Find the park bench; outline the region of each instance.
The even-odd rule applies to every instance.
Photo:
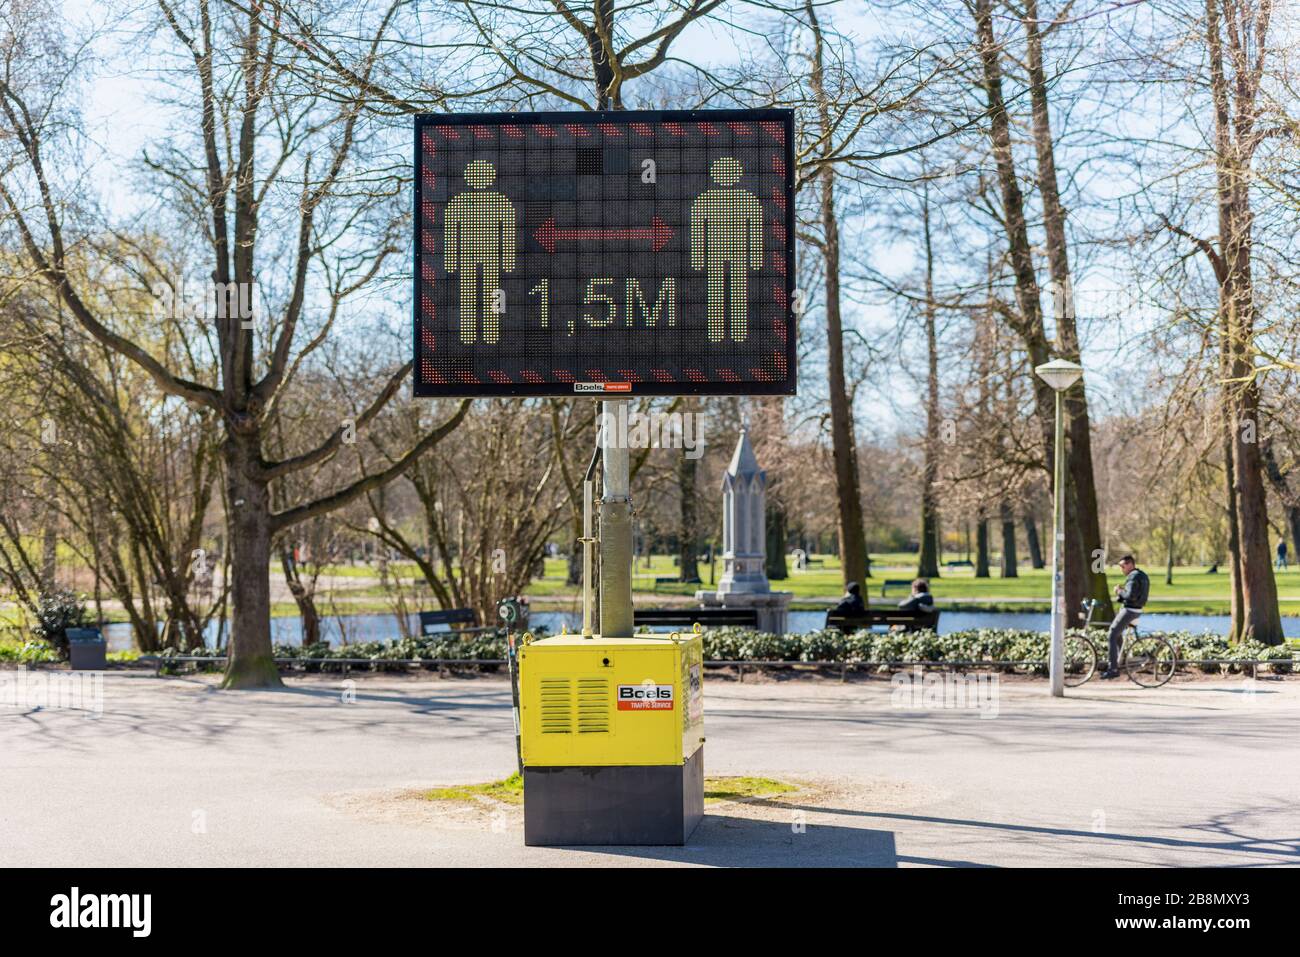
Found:
[[[654,587],[657,591],[660,585],[673,584],[702,584],[701,580],[698,576],[684,581],[678,576],[656,576],[654,583]]]
[[[885,597],[888,589],[892,587],[904,587],[910,589],[912,579],[887,579],[882,582],[880,593],[881,597]]]
[[[940,613],[937,609],[930,613],[903,610],[895,608],[891,609],[868,608],[864,615],[848,615],[831,610],[827,612],[825,628],[834,628],[845,634],[864,628],[870,628],[881,625],[891,628],[899,625],[903,631],[937,630]]]
[[[472,608],[454,608],[419,612],[420,634],[425,635],[440,633],[439,626],[444,626],[458,634],[476,633],[495,629],[491,626],[487,627],[480,626],[478,615]]]
[[[969,560],[955,560],[945,563],[945,567],[950,569],[959,568],[974,568],[974,563]]]
[[[682,608],[678,609],[634,609],[634,625],[656,625],[689,628],[698,622],[703,627],[731,625],[738,626],[757,627],[757,610],[750,608]]]

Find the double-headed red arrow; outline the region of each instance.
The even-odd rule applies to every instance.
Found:
[[[654,216],[649,227],[633,227],[602,229],[598,228],[582,228],[562,229],[557,227],[553,217],[545,220],[535,231],[534,235],[540,245],[549,253],[554,253],[558,241],[566,240],[587,241],[650,239],[652,251],[657,252],[664,247],[673,235],[673,230],[658,217]]]

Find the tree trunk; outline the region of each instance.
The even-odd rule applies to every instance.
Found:
[[[1014,517],[1010,504],[1004,499],[1000,504],[1000,514],[1002,545],[1001,565],[1000,572],[1002,578],[1014,578],[1018,577],[1016,545],[1016,533]]]
[[[1274,488],[1276,495],[1283,505],[1287,529],[1291,537],[1293,550],[1291,556],[1293,560],[1300,556],[1300,495],[1293,491],[1288,476],[1294,468],[1284,473],[1276,460],[1272,445],[1264,444],[1261,448],[1266,474]]]
[[[862,500],[858,485],[858,449],[854,440],[853,411],[850,407],[844,368],[844,339],[840,311],[840,239],[836,216],[831,167],[822,172],[822,224],[826,239],[826,314],[829,385],[831,389],[831,449],[835,465],[835,486],[840,515],[840,560],[845,582],[866,580],[867,575],[867,540],[862,525]]]
[[[1166,559],[1166,572],[1165,581],[1166,585],[1172,586],[1174,582],[1173,577],[1173,572],[1175,557],[1175,521],[1177,513],[1175,500],[1175,508],[1171,511],[1169,520],[1167,524]]]
[[[925,291],[926,300],[924,310],[927,359],[926,422],[921,498],[921,529],[917,576],[927,578],[940,577],[938,530],[939,519],[936,486],[938,467],[939,396],[938,381],[938,360],[936,326],[936,308],[933,285],[933,255],[928,184],[926,179],[922,211],[924,241],[926,260]]]
[[[939,518],[935,492],[932,483],[927,487],[923,487],[921,505],[921,520],[920,543],[917,572],[918,577],[933,578],[940,577],[939,560]]]
[[[1108,619],[1114,614],[1103,562],[1097,561],[1103,554],[1091,449],[1090,420],[1085,382],[1081,380],[1064,395],[1067,426],[1066,466],[1068,473],[1066,512],[1065,599],[1067,609],[1075,609],[1084,597],[1097,600],[1099,615]],[[1036,153],[1039,191],[1042,201],[1047,260],[1055,292],[1056,308],[1056,350],[1059,356],[1078,363],[1080,354],[1075,322],[1066,230],[1066,214],[1060,199],[1045,73],[1042,58],[1042,39],[1039,27],[1037,0],[1026,0],[1024,23],[1027,37],[1027,54],[1033,133]]]
[[[1031,566],[1035,569],[1042,569],[1046,566],[1041,547],[1036,519],[1031,511],[1026,510],[1023,515],[1023,521]]]
[[[678,463],[678,478],[680,506],[679,546],[680,550],[679,564],[680,578],[682,582],[698,581],[699,577],[697,562],[699,536],[697,516],[697,460],[686,455],[683,450]]]
[[[251,475],[257,467],[255,440],[232,436],[224,444],[230,513],[229,526],[232,584],[232,625],[228,648],[228,665],[221,687],[231,689],[282,686],[272,655],[269,566],[271,550],[271,515],[269,489],[265,481]]]
[[[1223,400],[1225,417],[1223,428],[1222,453],[1224,464],[1224,481],[1228,530],[1228,552],[1227,561],[1230,579],[1230,614],[1229,639],[1233,642],[1240,640],[1243,608],[1240,537],[1237,503],[1237,490],[1233,457],[1232,423],[1227,413],[1229,400],[1227,393],[1229,386],[1225,383]],[[1225,358],[1224,375],[1226,379],[1227,371]],[[1224,337],[1226,351],[1226,333]]]
[[[1288,506],[1286,509],[1286,516],[1292,540],[1292,549],[1289,555],[1293,561],[1300,555],[1300,506]]]
[[[867,575],[867,539],[862,524],[862,500],[858,485],[858,452],[854,437],[853,411],[850,407],[844,367],[844,331],[840,310],[840,238],[835,206],[835,178],[830,165],[822,170],[822,225],[824,241],[823,259],[826,264],[826,328],[829,390],[831,394],[831,449],[835,465],[835,486],[840,518],[839,532],[840,560],[845,582],[866,580]]]
[[[835,177],[833,166],[827,162],[819,173],[821,184],[820,207],[827,329],[828,385],[831,413],[831,434],[838,509],[838,534],[843,583],[862,582],[869,576],[852,411],[846,382],[840,294],[840,250],[834,187]],[[806,7],[815,36],[814,56],[810,80],[822,129],[827,136],[833,135],[833,125],[824,84],[822,36],[812,4],[807,2]]]
[[[58,563],[57,554],[58,540],[57,509],[55,505],[58,488],[53,476],[48,476],[45,483],[46,506],[43,510],[42,524],[41,571],[41,592],[47,594],[52,594],[57,585],[57,569]]]
[[[1246,388],[1240,407],[1240,426],[1236,431],[1235,450],[1238,496],[1238,511],[1241,534],[1242,638],[1255,640],[1267,645],[1278,645],[1284,641],[1270,546],[1270,537],[1261,459],[1257,440],[1243,438],[1248,423],[1255,425],[1258,420],[1258,393],[1253,381]]]
[[[977,517],[976,530],[976,549],[975,578],[990,578],[990,570],[988,530],[988,521],[982,509]]]
[[[771,580],[783,580],[789,578],[786,555],[787,519],[785,509],[779,503],[769,501],[767,508],[766,539],[766,575]]]
[[[582,579],[583,555],[583,547],[580,541],[583,532],[580,517],[572,531],[571,545],[567,555],[566,568],[566,584],[572,586],[581,585]]]
[[[303,582],[291,540],[286,539],[280,546],[280,560],[285,582],[293,597],[301,617],[301,639],[303,647],[311,647],[320,640],[320,616],[315,604],[313,595]]]
[[[613,21],[615,10],[614,0],[597,0],[592,6],[594,24],[585,30],[585,36],[593,69],[593,80],[597,95],[597,110],[622,110],[620,86],[604,42],[612,39],[615,34]]]
[[[183,574],[174,574],[167,575],[164,581],[167,606],[164,629],[168,634],[167,645],[178,647],[187,652],[203,647],[204,641],[199,622],[190,605],[187,590],[187,583]]]
[[[53,508],[46,511],[42,533],[41,572],[43,589],[48,592],[52,592],[56,585],[57,573],[57,549],[58,539]]]
[[[1049,346],[1043,324],[1038,283],[1018,172],[1015,166],[1010,121],[1003,93],[1001,58],[1003,50],[994,33],[992,0],[976,0],[973,11],[976,28],[976,36],[988,106],[989,138],[997,173],[1009,259],[1015,282],[1016,308],[1005,312],[1004,317],[1023,342],[1029,364],[1034,367],[1049,360]],[[1043,467],[1051,476],[1055,450],[1055,396],[1052,389],[1036,375],[1030,380],[1034,393],[1035,411],[1044,450]]]
[[[1234,474],[1238,556],[1234,566],[1240,584],[1235,585],[1234,635],[1272,645],[1284,641],[1271,557],[1262,456],[1259,393],[1255,364],[1255,321],[1252,272],[1253,216],[1250,200],[1251,164],[1260,136],[1255,127],[1258,111],[1257,100],[1268,47],[1266,39],[1270,8],[1265,4],[1255,8],[1229,0],[1223,0],[1233,77],[1226,73],[1219,0],[1207,0],[1205,25],[1215,126],[1214,139],[1220,253],[1214,263],[1219,284],[1221,354],[1227,366],[1224,388],[1228,448],[1224,466],[1230,462]],[[1258,44],[1258,50],[1244,48],[1246,43]]]

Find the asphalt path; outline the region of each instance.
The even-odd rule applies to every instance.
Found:
[[[841,683],[813,678],[706,682],[706,773],[776,777],[801,789],[773,802],[711,804],[702,825],[684,848],[525,848],[519,809],[484,804],[465,808],[428,802],[421,792],[437,786],[497,779],[513,770],[514,752],[508,685],[501,678],[296,677],[280,692],[222,692],[211,679],[110,673],[103,680],[100,710],[90,694],[72,709],[15,685],[35,673],[0,672],[0,866],[385,865],[438,866],[527,865],[1021,866],[1300,865],[1300,679],[1181,680],[1156,691],[1097,680],[1063,701],[1048,698],[1044,681],[1005,678],[959,708],[954,695],[878,678]]]

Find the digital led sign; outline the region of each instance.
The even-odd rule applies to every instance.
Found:
[[[415,119],[415,393],[423,396],[605,394],[794,394],[795,388],[793,149],[792,113],[787,110],[420,115]]]

